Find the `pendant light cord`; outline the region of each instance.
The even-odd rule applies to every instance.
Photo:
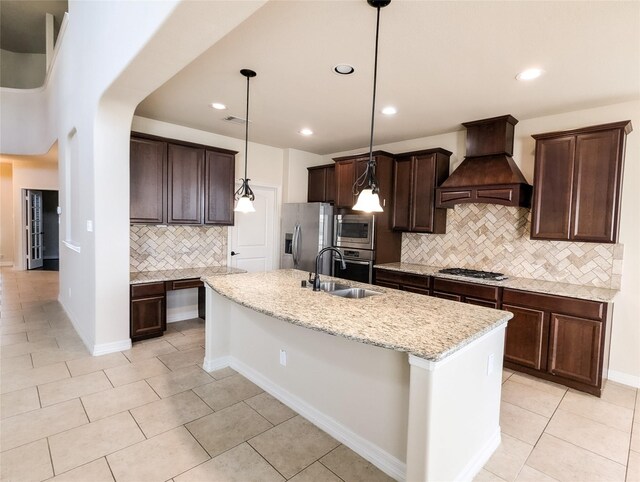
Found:
[[[246,105],[245,128],[245,171],[244,178],[246,183],[247,177],[247,169],[248,147],[248,141],[249,119],[249,83],[251,77],[247,76],[247,100]]]
[[[371,125],[370,136],[370,142],[369,163],[368,170],[373,162],[373,158],[372,154],[373,150],[374,128],[375,111],[376,99],[377,75],[378,43],[379,34],[380,12],[380,8],[378,5],[377,9],[376,32],[375,43],[374,66],[373,88],[372,105]]]

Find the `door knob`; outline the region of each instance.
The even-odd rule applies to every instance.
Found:
[[[236,252],[234,252],[236,251],[231,251],[231,256],[235,256],[241,254]]]

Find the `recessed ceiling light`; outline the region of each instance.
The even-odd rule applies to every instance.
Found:
[[[538,68],[531,68],[523,71],[517,74],[516,77],[517,80],[526,81],[532,80],[537,78],[541,76],[543,74],[543,70]]]
[[[355,70],[354,67],[348,64],[339,64],[335,66],[334,65],[333,71],[338,74],[343,75],[348,75],[353,74]]]
[[[307,128],[303,128],[299,131],[298,131],[300,134],[305,136],[309,136],[313,134],[313,132],[311,129]]]
[[[386,106],[381,110],[382,114],[387,115],[389,116],[394,115],[397,113],[397,109],[395,107],[391,106]]]
[[[214,102],[210,104],[210,108],[211,107],[218,110],[223,110],[227,109],[227,106],[221,103]]]

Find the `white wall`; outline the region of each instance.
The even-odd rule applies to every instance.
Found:
[[[3,87],[25,89],[31,89],[39,87],[43,85],[45,77],[46,63],[45,54],[31,53],[18,53],[3,49],[0,49],[0,85]]]
[[[619,242],[624,245],[622,287],[614,305],[613,329],[610,360],[610,378],[635,386],[640,386],[640,324],[637,317],[640,309],[640,225],[637,221],[637,208],[640,204],[640,102],[636,101],[520,121],[515,129],[514,159],[529,182],[533,180],[535,142],[531,134],[570,129],[631,119],[635,130],[628,136],[627,141]],[[396,153],[435,147],[442,147],[453,152],[452,161],[452,170],[461,162],[465,153],[465,130],[456,132],[377,146],[374,148]],[[324,163],[330,163],[333,157],[363,152],[368,148],[363,148],[324,156]],[[506,114],[506,112],[496,112],[496,116]],[[298,168],[298,175],[302,175],[302,168]],[[461,121],[469,121],[474,119],[461,119]]]
[[[307,202],[308,180],[308,173],[307,168],[325,163],[322,156],[307,152],[294,149],[284,149],[283,202]]]
[[[0,162],[0,266],[12,266],[14,257],[14,244],[13,240],[14,236],[13,209],[13,185],[12,162]]]

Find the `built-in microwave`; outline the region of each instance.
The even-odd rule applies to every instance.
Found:
[[[375,218],[373,214],[365,215],[357,215],[350,214],[346,215],[334,215],[334,246],[351,248],[375,250]]]

